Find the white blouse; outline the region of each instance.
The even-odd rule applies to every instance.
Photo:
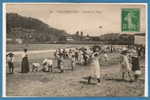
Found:
[[[22,58],[27,57],[27,53],[24,52],[22,55]]]

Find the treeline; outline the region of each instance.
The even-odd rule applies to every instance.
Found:
[[[128,34],[112,33],[108,34],[105,34],[101,36],[100,36],[99,40],[102,41],[104,41],[104,43],[109,44],[118,44],[122,45],[126,44],[127,45],[134,44],[134,35]]]
[[[21,39],[30,38],[29,40],[33,42],[40,42],[53,41],[57,41],[61,40],[61,38],[65,35],[67,35],[67,33],[63,30],[58,29],[51,27],[47,24],[46,24],[43,22],[37,19],[30,17],[28,17],[22,16],[16,13],[7,13],[6,18],[7,37],[12,38],[23,38]]]

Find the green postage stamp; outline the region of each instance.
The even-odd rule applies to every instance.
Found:
[[[125,8],[123,9],[122,10],[121,14],[122,20],[121,18],[122,22],[122,32],[139,32],[140,30],[140,9],[134,8]]]

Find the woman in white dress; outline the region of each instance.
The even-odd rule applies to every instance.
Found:
[[[127,73],[131,81],[132,81],[132,78],[130,72],[131,72],[131,68],[127,54],[128,53],[123,52],[121,53],[122,55],[121,67],[122,77],[123,81],[125,77],[125,73]]]
[[[100,67],[99,60],[99,56],[98,52],[96,52],[92,54],[91,59],[91,65],[90,63],[91,71],[91,75],[89,76],[88,83],[92,83],[91,82],[92,77],[96,77],[96,78],[99,84],[100,82]]]

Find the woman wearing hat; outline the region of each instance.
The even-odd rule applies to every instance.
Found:
[[[128,57],[127,56],[127,51],[122,51],[121,54],[122,54],[121,59],[122,57],[121,63],[121,67],[122,77],[123,81],[125,78],[125,73],[127,73],[131,81],[132,81],[131,72],[130,74],[131,70],[131,69]]]
[[[96,52],[92,54],[91,59],[91,66],[90,64],[91,70],[91,75],[89,76],[88,83],[92,83],[91,82],[92,77],[96,77],[96,78],[99,84],[100,82],[100,69],[99,60],[99,56],[98,52]]]
[[[137,54],[136,50],[131,50],[133,51],[131,57],[132,55],[132,70],[134,73],[134,80],[136,81],[141,74],[141,70],[139,62],[138,54]]]
[[[27,49],[24,49],[24,52],[22,56],[21,68],[21,72],[24,73],[28,73],[29,71],[29,65],[28,58]]]

